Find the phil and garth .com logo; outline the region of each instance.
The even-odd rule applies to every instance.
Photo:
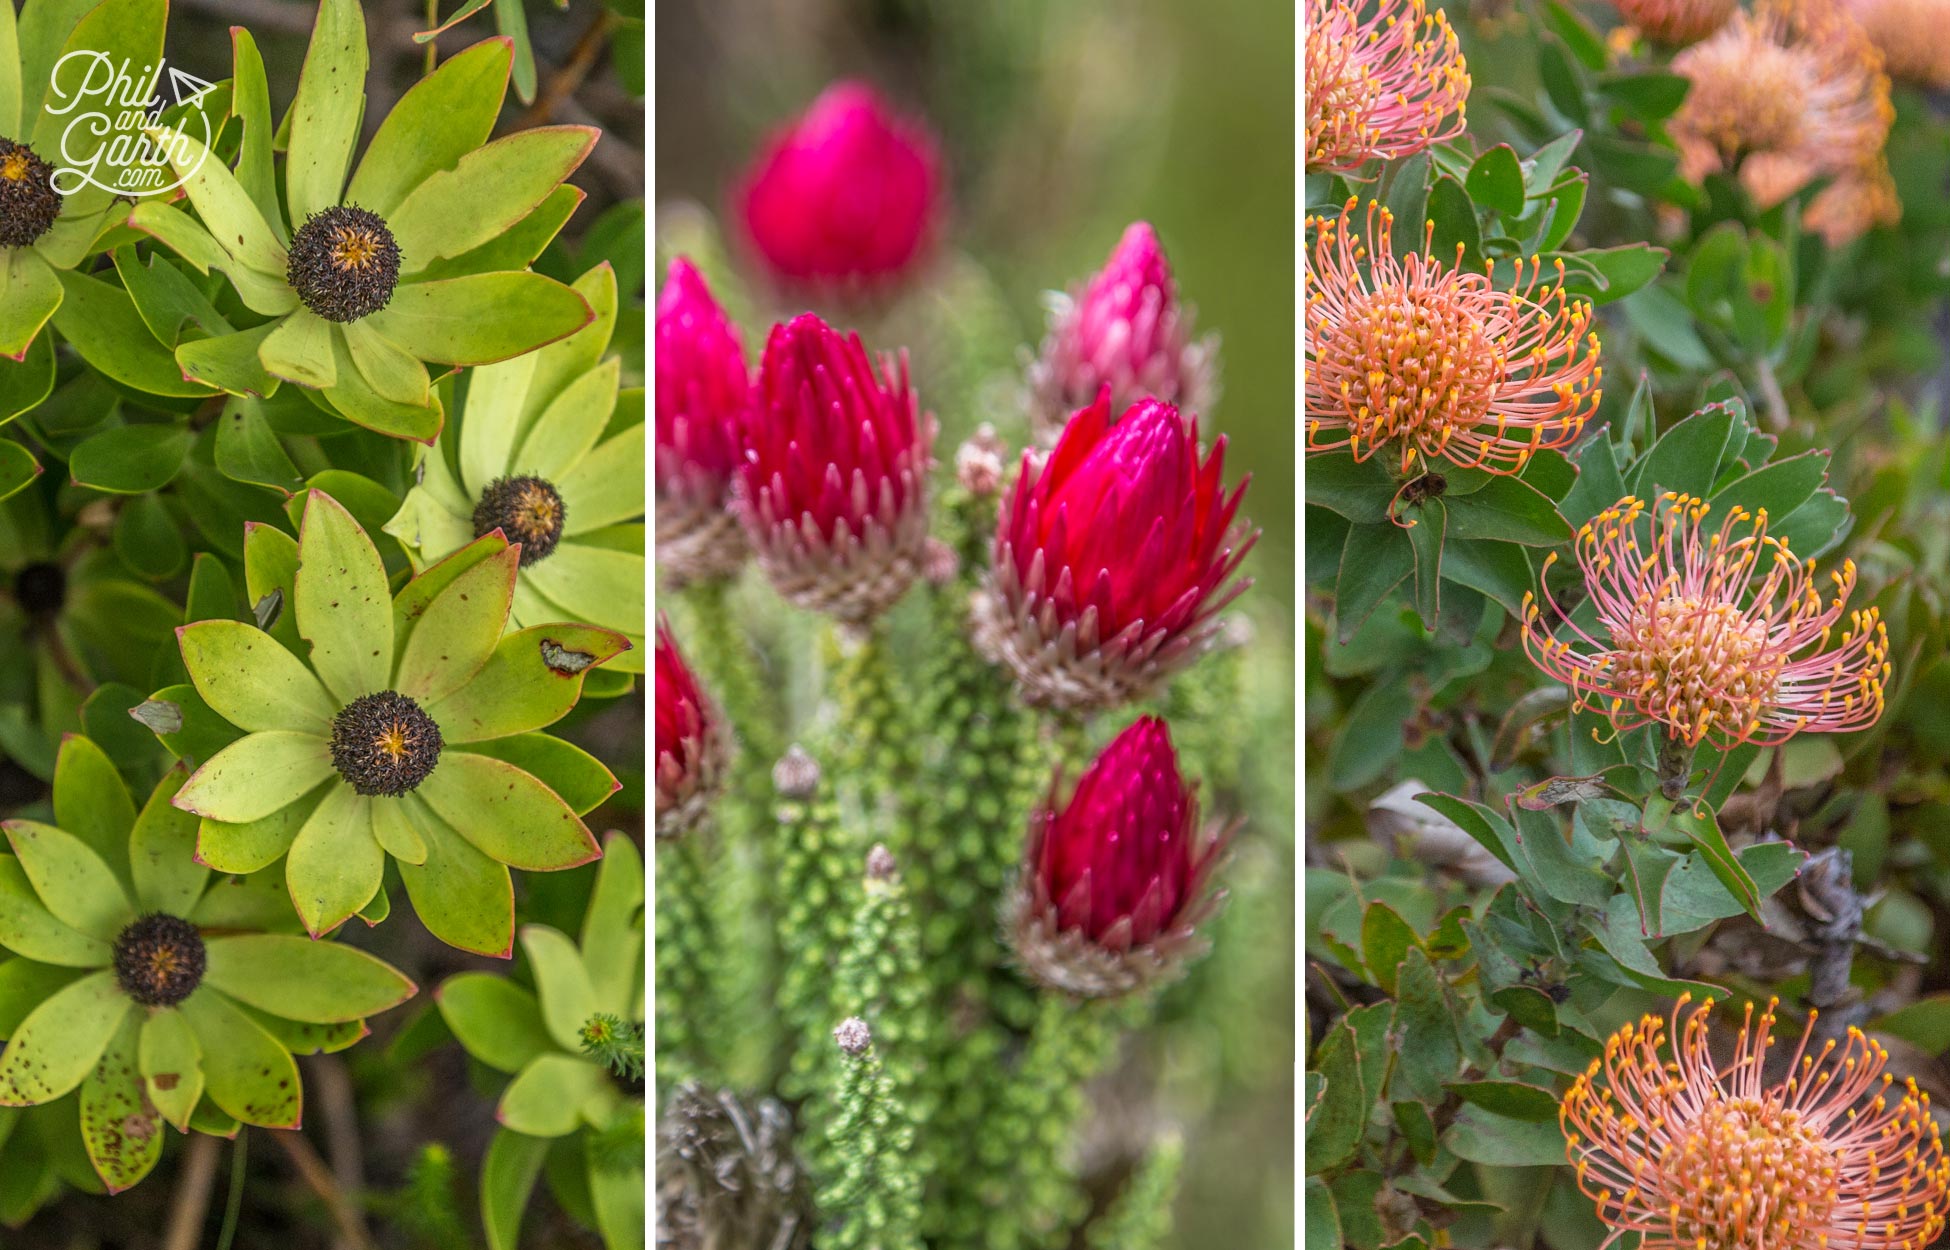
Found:
[[[119,196],[146,196],[171,192],[195,175],[212,144],[210,118],[196,106],[213,85],[160,62],[139,68],[99,51],[76,50],[60,58],[50,76],[49,116],[65,118],[52,184],[62,195],[73,195],[89,184]],[[191,137],[200,123],[200,137]]]

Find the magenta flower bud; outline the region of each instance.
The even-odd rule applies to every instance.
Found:
[[[657,558],[677,583],[733,575],[747,553],[739,524],[726,505],[739,460],[740,423],[751,398],[751,383],[737,328],[712,297],[702,277],[686,258],[673,259],[656,307],[656,412]]]
[[[1129,226],[1103,268],[1077,294],[1053,296],[1049,330],[1029,377],[1031,417],[1039,443],[1051,446],[1070,414],[1092,402],[1102,387],[1110,387],[1112,411],[1121,411],[1146,396],[1202,412],[1216,400],[1217,335],[1193,341],[1194,310],[1180,304],[1167,259],[1150,224],[1140,221]]]
[[[660,618],[655,637],[655,805],[657,838],[668,839],[683,836],[700,826],[723,785],[731,747],[728,728],[677,648],[666,621]]]
[[[755,399],[745,424],[745,457],[734,502],[760,564],[784,598],[853,626],[867,624],[902,595],[927,563],[926,478],[936,426],[932,415],[920,415],[905,356],[883,359],[877,372],[857,334],[843,336],[810,312],[774,328],[764,351]]]
[[[1196,928],[1213,913],[1221,897],[1209,884],[1230,834],[1215,828],[1199,829],[1197,797],[1183,779],[1165,721],[1146,716],[1125,729],[1084,772],[1067,803],[1059,806],[1054,792],[1032,825],[1021,876],[1008,904],[1008,928],[1016,956],[1032,977],[1049,987],[1089,997],[1113,996],[1173,979],[1206,947]]]
[[[845,81],[830,85],[804,114],[775,132],[733,193],[733,211],[751,248],[776,285],[788,291],[845,295],[875,291],[897,284],[924,260],[939,236],[944,207],[944,180],[936,142],[924,125],[896,116],[878,94],[864,83]]]
[[[1077,711],[1101,710],[1140,698],[1210,647],[1221,625],[1216,614],[1251,583],[1232,577],[1259,534],[1233,522],[1247,483],[1227,495],[1222,480],[1225,439],[1200,463],[1196,417],[1187,422],[1171,404],[1144,399],[1111,425],[1107,387],[1096,403],[1077,413],[1045,460],[1025,453],[1018,477],[1003,500],[987,581],[976,599],[976,640],[987,656],[1011,668],[1030,704]]]

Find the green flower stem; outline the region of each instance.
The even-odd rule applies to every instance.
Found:
[[[821,1215],[830,1222],[830,1232],[819,1240],[820,1250],[920,1250],[921,1184],[914,1157],[915,1125],[911,1114],[884,1070],[873,1045],[869,1025],[850,1017],[834,1031],[841,1057],[838,1082],[833,1097],[837,1109],[831,1143],[838,1159],[837,1174],[819,1195]]]
[[[1145,1158],[1125,1188],[1100,1218],[1092,1222],[1084,1238],[1087,1250],[1160,1250],[1172,1229],[1172,1207],[1177,1194],[1183,1159],[1183,1140],[1174,1133],[1162,1138]]]
[[[719,1019],[714,1002],[713,964],[718,947],[707,897],[707,874],[702,846],[696,837],[656,844],[655,920],[656,1076],[660,1088],[667,1088],[682,1080],[703,1077],[714,1070],[710,1023]]]
[[[983,1177],[983,1197],[987,1215],[981,1238],[972,1243],[986,1250],[1028,1250],[1066,1245],[1071,1230],[1088,1211],[1088,1200],[1078,1185],[1070,1161],[1074,1139],[1086,1109],[1085,1087],[1115,1053],[1119,1007],[1112,1002],[1080,1000],[1045,992],[1020,1063],[1001,1100],[982,1125],[974,1165]]]
[[[773,775],[778,794],[775,862],[778,896],[782,901],[777,932],[782,965],[776,1000],[786,1046],[795,1048],[805,1038],[830,1025],[834,959],[847,942],[857,894],[859,865],[866,848],[842,823],[830,782],[812,757],[795,746],[780,762]],[[781,1089],[787,1096],[802,1096],[811,1090],[804,1064],[795,1066],[790,1052],[780,1057]]]
[[[839,738],[832,756],[836,775],[857,788],[857,801],[870,838],[887,842],[896,855],[907,855],[912,839],[904,820],[919,766],[913,696],[894,663],[884,626],[875,624],[860,638],[848,639],[832,635],[838,661],[833,667],[832,688],[839,710]]]
[[[935,1086],[922,1080],[937,1042],[933,1034],[928,982],[923,973],[918,926],[905,885],[889,852],[878,846],[866,856],[866,873],[848,941],[837,966],[830,1003],[846,1005],[870,1023],[876,1037],[887,1047],[886,1075],[890,1086],[920,1126],[932,1122]],[[815,1116],[810,1119],[808,1139],[801,1149],[823,1175],[832,1170],[830,1126]],[[830,1088],[838,1083],[837,1065],[845,1058],[821,1037],[811,1037],[800,1053],[800,1059],[827,1067],[820,1079]],[[924,1180],[932,1169],[924,1140],[916,1144],[916,1174]]]
[[[727,1067],[733,1075],[758,1077],[782,1045],[776,1014],[761,1007],[774,1001],[780,968],[776,916],[781,905],[772,864],[771,768],[783,750],[783,711],[777,688],[762,679],[758,654],[731,601],[732,581],[710,580],[689,585],[680,597],[692,618],[687,636],[708,694],[717,701],[738,742],[726,791],[713,812],[723,836],[724,853],[712,901],[719,931],[731,938],[719,970],[723,1002],[738,1005],[737,1018],[749,1023],[728,1039]]]

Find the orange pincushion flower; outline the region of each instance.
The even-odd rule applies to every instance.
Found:
[[[1823,174],[1845,175],[1876,159],[1895,117],[1880,57],[1858,25],[1831,0],[1765,0],[1753,13],[1737,12],[1716,34],[1676,55],[1671,68],[1691,81],[1686,100],[1667,126],[1680,153],[1680,175],[1698,184],[1710,173],[1737,169],[1740,180],[1760,207],[1771,207]]]
[[[1604,1247],[1635,1231],[1643,1250],[1924,1250],[1943,1229],[1950,1206],[1950,1172],[1926,1095],[1909,1079],[1901,1097],[1891,1100],[1885,1048],[1852,1027],[1840,1047],[1832,1039],[1812,1048],[1815,1012],[1777,1080],[1769,1084],[1765,1068],[1777,999],[1756,1020],[1750,1003],[1731,1061],[1722,1067],[1712,1056],[1708,1038],[1711,1001],[1679,1018],[1691,995],[1681,995],[1668,1022],[1650,1014],[1619,1029],[1564,1096],[1559,1117],[1578,1184],[1612,1232]]]
[[[1514,290],[1497,290],[1485,272],[1469,272],[1434,259],[1429,226],[1421,252],[1397,259],[1391,245],[1392,213],[1371,203],[1365,239],[1350,229],[1351,199],[1338,218],[1310,218],[1317,233],[1306,277],[1306,435],[1309,454],[1347,448],[1360,461],[1387,445],[1395,449],[1405,476],[1418,457],[1499,472],[1517,472],[1536,451],[1569,445],[1599,403],[1602,372],[1589,303],[1565,297],[1561,262],[1554,283],[1539,287],[1541,261],[1520,262]]]
[[[1654,722],[1665,724],[1669,738],[1694,747],[1711,735],[1724,744],[1777,744],[1803,731],[1837,732],[1866,727],[1881,715],[1889,672],[1887,633],[1874,606],[1854,613],[1835,648],[1827,648],[1857,578],[1852,561],[1830,574],[1835,594],[1824,604],[1812,562],[1797,559],[1784,541],[1767,533],[1767,515],[1730,507],[1717,534],[1703,535],[1700,525],[1711,505],[1691,495],[1662,494],[1647,543],[1641,525],[1648,505],[1629,495],[1580,528],[1574,547],[1603,640],[1575,624],[1544,587],[1551,620],[1532,595],[1526,595],[1523,646],[1536,665],[1571,688],[1577,709],[1600,703],[1620,732]],[[1566,621],[1566,640],[1550,633],[1557,620]]]
[[[1613,0],[1613,4],[1632,26],[1657,42],[1669,45],[1686,45],[1702,39],[1720,29],[1740,6],[1737,0]]]
[[[1310,171],[1349,172],[1373,158],[1394,159],[1412,155],[1461,134],[1470,80],[1455,34],[1441,9],[1429,14],[1424,0],[1380,0],[1366,20],[1360,17],[1369,0],[1308,0],[1305,52],[1305,97],[1308,107],[1305,166]]]
[[[1853,0],[1849,9],[1884,59],[1887,72],[1893,78],[1926,87],[1950,88],[1950,4],[1943,0]]]

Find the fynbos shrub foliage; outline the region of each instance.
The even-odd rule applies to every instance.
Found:
[[[1950,1210],[1932,1055],[1950,1045],[1940,958],[1943,593],[1939,358],[1946,247],[1944,124],[1908,83],[1932,84],[1942,33],[1921,8],[1827,3],[1527,3],[1496,18],[1480,7],[1310,0],[1306,433],[1309,727],[1307,1237],[1309,1246],[1895,1247],[1936,1244]]]

